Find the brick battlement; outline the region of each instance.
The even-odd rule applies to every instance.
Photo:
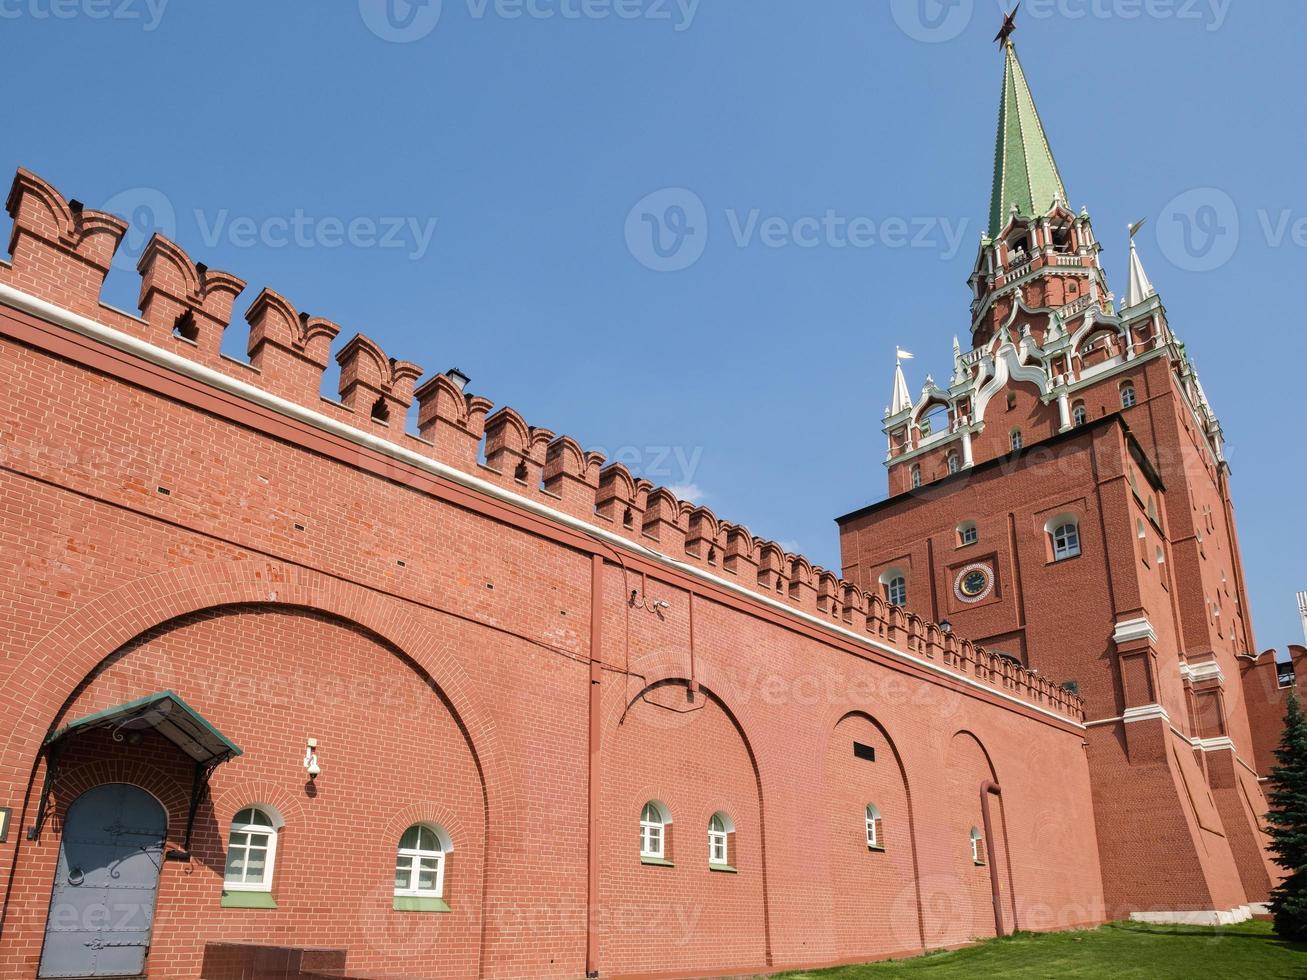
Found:
[[[128,226],[121,218],[83,208],[30,172],[19,169],[7,203],[13,222],[9,265],[0,264],[1,283],[398,446],[724,580],[876,644],[939,666],[1076,722],[1084,721],[1083,700],[1060,686],[844,580],[781,547],[643,480],[568,436],[528,424],[519,413],[464,390],[457,375],[437,374],[418,386],[425,372],[419,365],[393,358],[364,334],[355,334],[335,355],[340,368],[339,402],[319,394],[333,343],[342,328],[330,321],[298,311],[289,300],[265,287],[247,309],[249,363],[222,355],[221,341],[245,281],[196,262],[179,246],[156,233],[140,256],[140,318],[101,304],[101,291],[113,257]],[[405,432],[403,422],[415,399],[418,405],[418,435]]]

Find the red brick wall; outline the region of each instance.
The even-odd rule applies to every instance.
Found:
[[[1241,687],[1251,729],[1259,773],[1267,774],[1278,764],[1274,754],[1282,739],[1288,699],[1291,694],[1297,693],[1301,702],[1303,686],[1298,683],[1298,678],[1307,677],[1307,648],[1291,644],[1289,651],[1295,682],[1282,688],[1278,680],[1280,668],[1274,651],[1266,651],[1254,661],[1246,660],[1241,663]]]
[[[999,863],[1007,928],[1047,929],[1100,922],[1104,914],[1080,702],[1046,680],[1010,668],[702,509],[687,506],[505,411],[485,422],[490,404],[437,378],[412,395],[412,374],[354,343],[350,375],[403,406],[421,402],[423,440],[380,424],[317,395],[334,324],[299,316],[276,294],[264,293],[252,311],[258,371],[169,335],[176,309],[203,311],[202,328],[221,329],[240,284],[159,243],[149,252],[154,301],[145,321],[97,305],[115,224],[67,212],[63,199],[28,174],[14,197],[19,246],[0,280],[470,474],[638,543],[629,549],[289,415],[12,307],[0,307],[0,536],[0,656],[9,682],[0,696],[11,732],[0,745],[0,804],[14,807],[15,827],[0,856],[6,882],[0,977],[30,977],[39,955],[62,811],[79,791],[100,781],[136,781],[165,800],[173,845],[185,817],[190,770],[170,746],[148,737],[135,748],[88,737],[68,753],[43,839],[28,843],[44,773],[38,750],[46,732],[89,711],[166,688],[178,692],[246,751],[218,769],[199,815],[193,861],[164,864],[150,974],[195,976],[209,941],[345,947],[350,969],[429,976],[564,977],[798,967],[918,950],[992,931],[987,874],[960,860],[986,778],[1003,786],[993,817],[1006,845]],[[220,872],[229,818],[247,802],[271,803],[285,819],[271,910],[222,909]],[[398,913],[390,908],[395,842],[416,820],[440,822],[454,839],[446,885],[450,914]],[[639,809],[652,797],[671,808],[674,868],[642,865],[637,840]],[[735,875],[707,870],[707,819],[719,808],[733,817]],[[845,854],[872,799],[885,815],[887,851]],[[306,737],[319,739],[323,773],[310,787],[300,762]],[[850,761],[852,738],[876,746],[871,767]],[[954,761],[955,732],[976,746]],[[488,462],[477,459],[484,425]]]

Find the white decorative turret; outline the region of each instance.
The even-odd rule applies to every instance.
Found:
[[[911,408],[913,404],[901,364],[901,360],[896,359],[893,396],[888,412],[889,416],[895,416]]]
[[[1133,236],[1130,243],[1129,280],[1125,307],[1129,309],[1141,304],[1158,293],[1146,274],[1138,254]]]

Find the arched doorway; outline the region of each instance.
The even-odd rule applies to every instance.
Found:
[[[64,822],[39,971],[39,977],[110,977],[142,975],[151,935],[168,819],[163,806],[146,791],[126,783],[109,783],[87,790],[70,805]]]

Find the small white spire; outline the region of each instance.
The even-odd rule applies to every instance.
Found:
[[[1137,252],[1133,236],[1130,242],[1129,280],[1126,301],[1126,308],[1133,308],[1156,294],[1156,290],[1146,274]]]
[[[900,359],[896,359],[893,395],[889,411],[890,416],[896,415],[912,407],[912,402]]]
[[[955,335],[953,339],[953,352],[955,359],[960,358],[962,353],[960,343],[958,337]]]

